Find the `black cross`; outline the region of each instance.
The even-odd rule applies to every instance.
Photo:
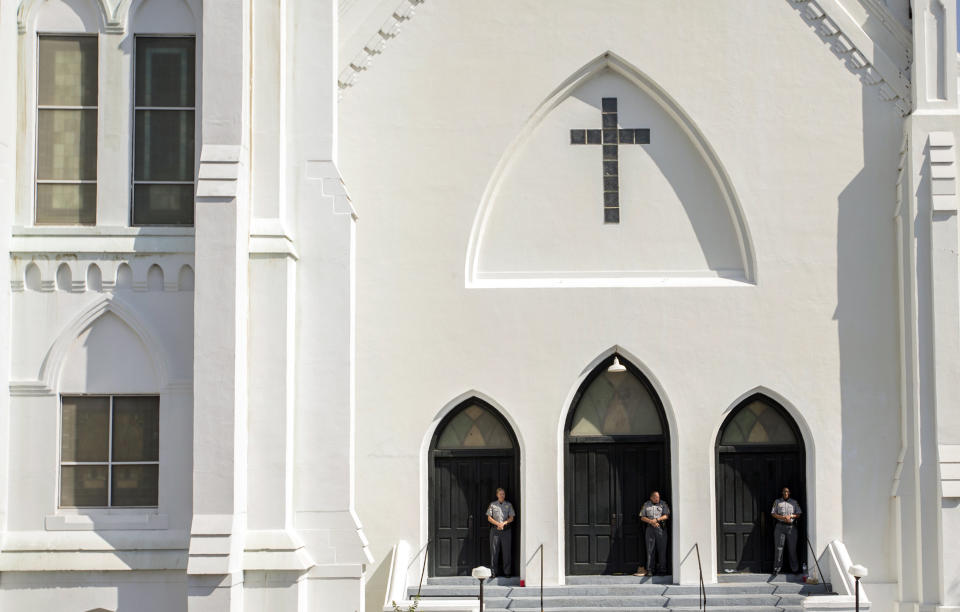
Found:
[[[602,98],[602,129],[570,129],[571,145],[590,144],[603,144],[603,154],[604,223],[619,223],[619,175],[618,148],[619,144],[650,144],[650,130],[646,128],[618,129],[617,98]]]

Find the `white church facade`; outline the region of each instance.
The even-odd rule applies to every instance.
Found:
[[[380,611],[404,603],[422,578],[453,581],[492,561],[487,507],[501,487],[516,511],[504,569],[529,587],[580,584],[587,576],[628,576],[649,563],[639,509],[655,489],[667,503],[665,585],[712,585],[732,574],[767,576],[777,569],[771,506],[786,486],[803,511],[794,529],[802,572],[828,580],[837,594],[808,609],[854,610],[852,564],[866,565],[861,604],[882,612],[960,611],[960,278],[957,174],[960,115],[956,3],[952,0],[581,0],[460,2],[397,0],[0,0],[0,250],[10,258],[0,275],[0,455],[0,610],[138,611]],[[421,601],[423,610],[476,610],[476,600]]]

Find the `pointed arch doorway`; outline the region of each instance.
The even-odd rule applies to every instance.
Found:
[[[796,422],[780,404],[765,395],[756,394],[741,402],[724,421],[717,438],[716,473],[718,553],[718,571],[766,573],[773,570],[774,524],[770,511],[782,488],[788,487],[806,514],[805,464],[805,451],[802,437]],[[801,563],[806,561],[806,515],[798,523],[798,553]]]
[[[470,398],[453,409],[439,424],[431,442],[429,457],[429,503],[430,571],[432,576],[469,576],[473,568],[481,565],[490,567],[489,525],[485,512],[490,502],[496,498],[496,488],[503,487],[518,516],[513,524],[512,554],[514,573],[519,570],[519,554],[521,511],[518,440],[508,422],[492,405],[477,398]]]
[[[639,511],[652,490],[658,490],[664,500],[671,504],[669,430],[662,403],[652,385],[639,369],[619,355],[612,355],[587,376],[574,398],[565,428],[566,568],[567,575],[632,574],[645,562],[646,554]],[[608,371],[616,356],[625,367],[624,371]],[[671,563],[668,538],[668,568]]]

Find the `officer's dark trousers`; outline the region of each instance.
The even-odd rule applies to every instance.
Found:
[[[491,569],[494,574],[500,576],[512,576],[512,530],[508,527],[501,531],[494,527],[490,528]],[[502,572],[498,571],[498,561],[502,560],[503,568]]]
[[[666,563],[667,541],[667,534],[665,529],[655,527],[648,525],[645,529],[645,541],[647,553],[646,562],[646,569],[649,575],[655,573],[662,574],[667,571]],[[653,564],[656,556],[656,566]]]
[[[789,558],[789,565],[792,573],[798,573],[800,569],[798,558],[797,549],[798,532],[796,525],[779,522],[775,525],[774,536],[775,543],[774,560],[774,572],[778,573],[782,570],[784,550],[787,547]]]

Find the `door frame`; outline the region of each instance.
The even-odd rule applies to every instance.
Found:
[[[427,453],[427,511],[428,519],[426,549],[428,556],[428,576],[437,576],[435,563],[436,557],[433,547],[436,543],[435,535],[437,526],[436,505],[433,501],[436,485],[436,468],[435,457],[457,457],[472,458],[495,457],[513,457],[513,466],[514,492],[508,492],[508,499],[514,506],[517,516],[514,522],[512,544],[514,566],[518,575],[522,569],[521,556],[522,501],[521,496],[522,487],[521,478],[521,451],[518,438],[511,424],[499,410],[489,402],[479,397],[472,395],[459,402],[445,414],[433,431]],[[512,449],[445,450],[436,448],[440,436],[446,427],[460,412],[472,405],[479,405],[493,414],[508,433],[513,445]]]
[[[807,560],[807,547],[806,538],[810,537],[812,529],[809,518],[812,514],[809,502],[810,498],[807,488],[807,469],[806,442],[798,422],[782,404],[772,397],[762,392],[756,392],[741,400],[728,413],[716,433],[714,456],[714,480],[715,502],[714,508],[716,532],[715,541],[716,550],[715,555],[716,570],[719,576],[722,563],[723,540],[721,513],[721,507],[723,496],[720,486],[720,454],[751,453],[761,454],[770,453],[795,453],[798,457],[798,464],[801,470],[799,487],[803,496],[803,520],[801,524],[802,540],[798,537],[798,554],[801,564]],[[798,441],[798,445],[768,444],[756,444],[724,445],[720,444],[725,428],[741,409],[755,401],[760,401],[778,412],[791,427],[795,437]]]
[[[563,566],[565,575],[572,575],[572,549],[573,543],[571,519],[574,515],[572,504],[573,464],[570,444],[615,444],[619,442],[648,444],[659,443],[663,444],[664,460],[664,490],[660,493],[672,508],[673,501],[669,497],[672,493],[672,461],[670,428],[662,398],[647,376],[622,353],[615,352],[608,355],[583,379],[568,406],[563,433],[564,521],[563,529],[564,537],[564,561]],[[616,357],[628,372],[639,380],[653,399],[658,412],[663,435],[569,436],[578,404],[589,385],[613,363]],[[668,556],[672,567],[673,559],[674,521],[670,521],[668,540]]]

